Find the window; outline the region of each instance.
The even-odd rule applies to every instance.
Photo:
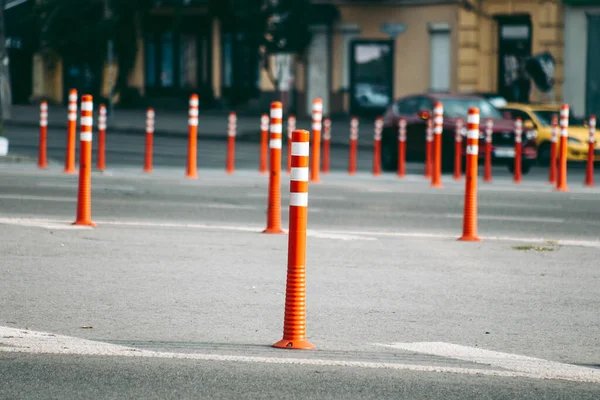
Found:
[[[180,85],[182,88],[197,89],[197,40],[195,35],[185,34],[180,35],[180,60],[179,64],[180,74]]]
[[[402,100],[398,101],[395,106],[397,114],[402,115],[412,115],[417,113],[419,104],[419,97],[413,97]]]
[[[170,32],[164,32],[161,36],[161,48],[162,52],[161,57],[161,69],[160,84],[162,87],[169,88],[173,86],[174,82],[174,72],[173,63],[174,59],[173,50],[173,34]]]
[[[451,63],[450,26],[447,24],[430,24],[430,91],[435,92],[449,92],[451,88],[450,81]]]
[[[152,35],[148,35],[146,39],[144,57],[145,55],[145,74],[146,86],[152,87],[156,85],[156,53],[154,40]]]

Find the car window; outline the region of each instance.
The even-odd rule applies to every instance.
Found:
[[[531,118],[527,112],[520,110],[507,108],[503,108],[503,113],[506,112],[510,115],[510,119],[512,120],[516,120],[516,118],[520,118],[523,120],[521,121],[531,120]],[[543,121],[542,124],[543,126]]]
[[[395,106],[395,110],[397,114],[402,115],[414,115],[418,110],[418,97],[409,97],[411,98],[406,98],[397,102]]]
[[[474,98],[441,98],[444,108],[444,115],[445,115],[451,118],[457,118],[459,117],[465,119],[467,118],[469,108],[476,107],[479,109],[481,118],[486,118],[501,119],[502,115],[499,110],[486,100]]]
[[[432,110],[433,109],[433,105],[431,101],[426,97],[419,97],[418,100],[418,107],[416,111]]]

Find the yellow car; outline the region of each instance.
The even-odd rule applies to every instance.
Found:
[[[538,162],[544,165],[548,165],[550,158],[550,152],[552,132],[551,126],[552,116],[560,114],[560,104],[529,104],[509,103],[499,108],[505,115],[505,117],[514,120],[518,117],[522,119],[524,132],[531,130],[535,130],[537,134],[536,142],[538,147]],[[568,161],[587,161],[589,146],[589,130],[587,126],[587,122],[581,119],[570,117],[568,133],[569,135],[568,140],[567,157]],[[595,155],[594,160],[600,163],[600,133],[597,129],[595,136]]]

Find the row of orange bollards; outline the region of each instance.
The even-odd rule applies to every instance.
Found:
[[[320,182],[319,172],[327,173],[330,169],[330,155],[331,123],[330,119],[322,117],[322,103],[320,99],[316,99],[313,106],[313,154],[310,170],[310,181]],[[441,164],[443,109],[441,102],[434,106],[433,118],[429,118],[426,123],[425,179],[431,179],[431,187],[441,187]],[[560,141],[558,134],[558,118],[553,118],[552,124],[551,157],[549,171],[549,182],[557,185],[557,190],[566,191],[566,152],[566,138],[568,123],[568,106],[564,105],[561,109]],[[197,178],[198,95],[190,96],[188,144],[186,178]],[[69,95],[69,102],[66,155],[64,173],[75,174],[75,144],[77,109],[77,92],[73,89]],[[106,145],[106,107],[100,104],[98,123],[98,137],[97,170],[104,171],[106,167],[105,151]],[[40,130],[38,164],[39,168],[45,168],[47,164],[46,146],[48,121],[48,105],[43,101],[40,105]],[[226,168],[228,174],[234,173],[235,167],[236,114],[230,112],[227,131],[228,138]],[[518,117],[515,123],[515,149],[513,182],[522,183],[522,122]],[[493,120],[487,119],[485,129],[485,138],[484,183],[492,182],[492,142]],[[152,172],[152,156],[154,121],[154,111],[150,107],[147,112],[146,145],[143,172]],[[355,174],[357,169],[358,118],[352,117],[350,127],[348,174]],[[261,136],[259,172],[267,174],[269,117],[265,113],[261,118]],[[373,161],[373,176],[381,175],[381,145],[383,122],[381,118],[377,118],[375,122]],[[402,119],[399,124],[398,149],[398,176],[403,177],[406,173],[406,120]],[[457,118],[456,125],[454,179],[460,181],[462,166],[462,120]],[[593,115],[590,119],[590,139],[585,182],[585,186],[593,186],[594,144],[595,119]],[[296,118],[289,115],[287,128],[288,136],[287,173],[291,171],[291,149],[289,145],[291,132],[296,128]],[[320,141],[323,127],[323,162],[320,166],[321,145]]]

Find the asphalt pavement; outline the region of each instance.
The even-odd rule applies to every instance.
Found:
[[[268,176],[258,174],[258,144],[239,141],[235,175],[224,174],[224,141],[199,141],[199,180],[185,179],[185,139],[173,137],[156,138],[156,171],[150,175],[141,173],[143,144],[137,135],[113,135],[108,142],[107,171],[92,173],[94,228],[72,227],[76,207],[77,175],[63,175],[64,133],[50,131],[50,169],[35,168],[36,136],[25,128],[9,132],[12,158],[0,160],[0,398],[285,398],[538,399],[597,399],[600,395],[599,274],[600,231],[599,188],[583,188],[583,168],[569,168],[569,193],[557,193],[546,181],[546,170],[535,167],[520,186],[513,183],[505,167],[495,167],[493,184],[479,183],[479,243],[457,242],[461,232],[464,184],[444,175],[442,190],[429,187],[419,163],[409,164],[409,176],[401,181],[392,174],[370,176],[371,154],[361,151],[358,176],[346,175],[347,148],[332,149],[333,171],[310,186],[307,267],[308,338],[317,346],[317,351],[285,351],[269,347],[281,338],[288,235],[264,235]],[[287,228],[289,185],[285,172],[282,176],[282,227]]]

